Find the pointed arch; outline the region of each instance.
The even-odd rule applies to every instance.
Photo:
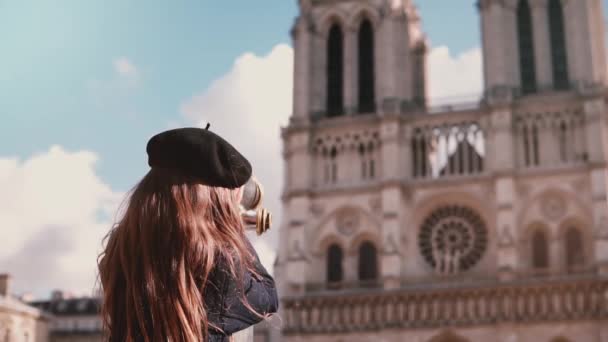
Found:
[[[327,115],[330,117],[342,115],[344,110],[343,92],[344,86],[344,36],[342,28],[336,21],[330,28],[327,41],[327,68],[326,73],[327,77],[326,88],[326,105]]]
[[[343,279],[343,250],[337,243],[333,243],[327,248],[326,263],[326,278],[328,283],[340,283]]]
[[[375,111],[375,78],[374,29],[372,23],[369,19],[365,18],[361,22],[358,33],[358,111],[361,113],[370,113]]]
[[[530,4],[529,6],[528,0],[520,0],[517,7],[517,25],[519,56],[519,60],[521,87],[522,95],[534,93],[537,92],[535,59],[533,35],[533,25]]]
[[[531,264],[534,269],[545,269],[549,267],[549,248],[547,232],[543,228],[538,227],[532,232],[531,245]]]
[[[585,265],[585,248],[583,234],[579,228],[575,226],[569,226],[566,230],[564,236],[564,246],[566,267],[568,271],[574,270],[581,267]]]
[[[554,89],[559,90],[564,90],[568,88],[569,84],[568,66],[565,34],[564,17],[562,2],[561,0],[550,0],[548,7],[549,28],[552,64],[553,81]]]
[[[378,278],[378,269],[377,250],[375,244],[368,240],[364,240],[359,246],[358,261],[358,276],[360,281],[372,281]]]

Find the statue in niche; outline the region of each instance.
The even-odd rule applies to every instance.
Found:
[[[446,250],[441,250],[436,244],[433,248],[433,254],[436,264],[435,269],[439,275],[450,275],[458,273],[460,269],[461,252],[457,249],[450,248]]]
[[[396,244],[396,242],[392,234],[388,234],[386,237],[384,244],[384,250],[383,250],[385,255],[391,255],[398,254],[398,248]]]
[[[514,239],[510,228],[508,225],[504,225],[502,229],[500,237],[500,242],[499,240],[500,247],[513,247],[514,243]]]
[[[295,240],[289,252],[289,259],[292,260],[303,260],[305,259],[305,255],[300,245],[300,244],[299,240]]]

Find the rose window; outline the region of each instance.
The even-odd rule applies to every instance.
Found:
[[[430,265],[440,273],[445,274],[455,273],[468,270],[478,263],[487,248],[488,233],[484,223],[480,216],[470,208],[453,205],[438,208],[428,216],[423,223],[419,235],[419,247],[424,258]]]

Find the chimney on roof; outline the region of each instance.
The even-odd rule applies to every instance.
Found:
[[[5,273],[4,274],[0,274],[0,296],[4,296],[5,297],[9,296],[10,290],[11,275]]]

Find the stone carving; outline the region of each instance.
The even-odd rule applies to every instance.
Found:
[[[384,244],[383,253],[386,255],[393,255],[398,254],[398,248],[396,244],[396,241],[393,235],[394,234],[387,234]]]
[[[295,240],[292,245],[289,252],[289,260],[294,261],[299,261],[304,260],[306,259],[305,254],[300,244],[299,240]]]
[[[544,196],[541,202],[541,210],[544,216],[549,220],[556,221],[562,218],[566,214],[567,205],[564,199],[560,196],[554,194],[551,194]]]
[[[511,230],[509,226],[505,225],[503,227],[501,231],[499,243],[500,247],[506,248],[515,246],[514,245],[514,239]]]
[[[338,231],[342,234],[346,236],[350,236],[351,235],[358,230],[360,223],[360,216],[358,212],[354,210],[345,210],[340,212],[336,216],[336,226]]]
[[[469,208],[453,205],[439,208],[429,215],[423,223],[420,231],[418,240],[421,253],[427,262],[440,274],[452,274],[472,268],[481,258],[487,248],[488,233],[485,225],[479,215]]]

